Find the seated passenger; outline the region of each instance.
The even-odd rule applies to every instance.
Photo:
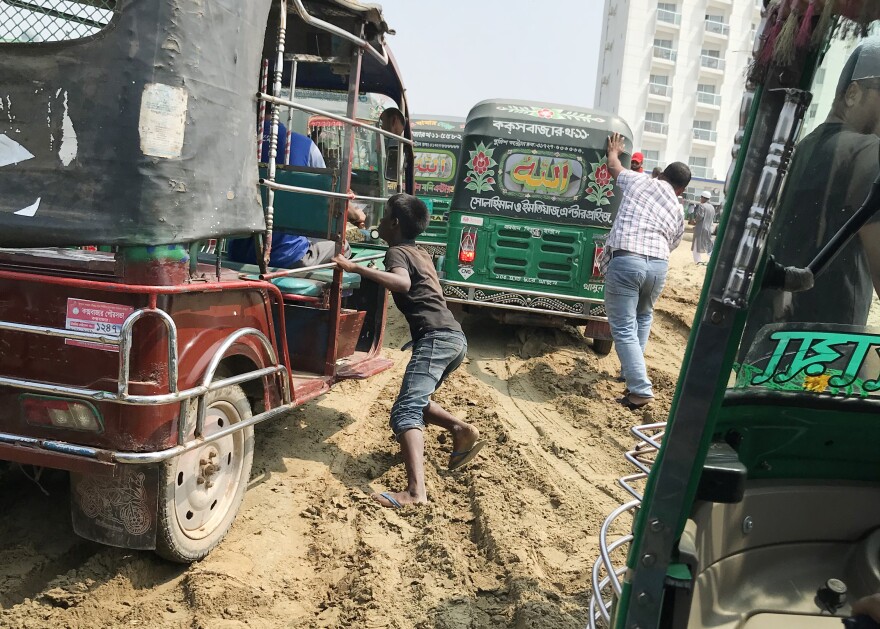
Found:
[[[269,266],[292,269],[328,263],[336,253],[335,242],[324,239],[311,238],[283,233],[273,233]],[[316,144],[307,136],[292,131],[290,135],[291,148],[288,165],[317,168],[325,168],[325,162]],[[257,264],[257,257],[253,238],[230,239],[227,252],[230,260],[241,263]],[[366,219],[365,212],[349,203],[347,220],[358,227],[364,227]],[[277,163],[283,163],[288,134],[285,126],[279,122],[278,138]],[[261,158],[263,162],[268,162],[270,122],[266,121],[264,125],[263,145]],[[347,242],[343,252],[346,257],[351,256]]]

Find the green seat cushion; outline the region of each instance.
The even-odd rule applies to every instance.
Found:
[[[270,280],[272,283],[279,288],[282,294],[289,294],[313,297],[320,297],[323,293],[324,283],[299,277],[281,277]]]
[[[329,284],[333,282],[333,275],[334,269],[330,268],[326,269],[321,269],[309,272],[300,276],[311,280],[315,280]],[[343,272],[342,285],[342,289],[350,289],[359,288],[361,283],[361,275],[354,273]]]

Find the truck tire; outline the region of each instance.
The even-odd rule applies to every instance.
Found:
[[[254,438],[253,425],[164,462],[160,470],[157,543],[156,552],[165,559],[181,563],[189,563],[202,559],[224,538],[238,512],[248,484],[253,460]],[[206,394],[206,415],[203,435],[208,436],[230,425],[249,419],[253,415],[247,398],[240,386],[229,386]],[[189,417],[189,425],[195,428],[195,417]]]
[[[592,346],[595,353],[601,356],[606,356],[611,352],[613,345],[613,340],[598,339],[594,339]]]

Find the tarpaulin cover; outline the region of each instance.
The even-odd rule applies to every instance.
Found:
[[[210,237],[255,232],[265,228],[257,185],[255,94],[258,89],[261,53],[271,0],[119,0],[113,22],[91,38],[53,43],[2,43],[0,51],[0,246],[62,246],[92,244],[145,245],[188,242]]]

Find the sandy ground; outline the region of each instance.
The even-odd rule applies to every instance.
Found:
[[[429,506],[394,511],[380,508],[367,497],[370,492],[404,487],[404,471],[386,422],[408,355],[399,349],[409,337],[400,313],[391,312],[385,354],[395,360],[396,367],[366,382],[344,382],[325,397],[259,429],[253,474],[245,503],[227,539],[205,560],[188,567],[165,563],[150,553],[112,549],[78,539],[70,528],[66,475],[48,472],[39,480],[47,495],[15,469],[0,477],[0,627],[81,629],[123,627],[231,629],[242,627],[332,627],[456,629],[500,627],[556,629],[586,626],[591,562],[596,557],[598,532],[604,516],[626,498],[615,478],[630,471],[621,455],[632,440],[627,431],[632,425],[666,418],[704,272],[692,264],[688,241],[674,254],[668,283],[657,309],[648,358],[659,400],[650,411],[631,413],[614,402],[624,386],[613,379],[619,368],[616,356],[597,358],[577,329],[549,330],[503,327],[473,316],[465,323],[470,342],[469,359],[434,398],[477,426],[490,444],[475,464],[455,474],[445,471],[451,445],[437,429],[426,433]]]

